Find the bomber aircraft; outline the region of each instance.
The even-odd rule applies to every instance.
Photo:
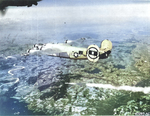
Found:
[[[56,44],[52,43],[42,44],[36,44],[30,49],[26,51],[28,52],[24,55],[43,55],[41,54],[45,55],[54,56],[62,58],[79,59],[87,59],[92,62],[96,62],[100,59],[107,58],[111,52],[112,48],[112,43],[111,41],[106,39],[101,42],[101,44],[100,48],[96,45],[93,44],[88,46],[88,48],[80,47],[73,46],[67,43],[67,41],[64,43],[60,43]]]
[[[40,0],[0,0],[0,12],[4,15],[6,12],[7,7],[10,6],[28,6],[29,7],[33,5],[37,5],[39,1],[42,1]]]

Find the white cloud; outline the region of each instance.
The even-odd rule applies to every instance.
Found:
[[[6,14],[2,19],[9,18],[12,20],[16,21],[23,20],[21,21],[28,20],[36,20],[36,21],[40,20],[44,20],[48,22],[60,24],[61,24],[64,22],[77,24],[75,23],[97,23],[102,21],[107,22],[112,22],[124,21],[132,19],[143,18],[150,19],[150,4],[114,4],[112,5],[104,5],[84,6],[74,6],[48,7],[39,7],[37,6],[29,8],[25,7],[9,8]]]

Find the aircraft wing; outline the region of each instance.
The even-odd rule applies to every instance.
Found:
[[[112,43],[108,40],[104,40],[101,44],[102,47],[100,48],[96,45],[90,45],[88,48],[80,47],[73,46],[66,43],[52,44],[54,43],[40,44],[35,44],[32,48],[28,50],[26,55],[45,55],[54,56],[62,58],[79,59],[87,59],[92,62],[96,62],[101,58],[107,58],[111,51],[112,47]]]
[[[6,10],[7,7],[10,6],[28,6],[29,7],[33,5],[37,5],[39,1],[42,1],[40,0],[0,0],[0,10],[3,15],[5,14]]]

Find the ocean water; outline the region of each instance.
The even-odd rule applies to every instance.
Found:
[[[134,4],[130,5],[134,8],[144,8],[136,11],[127,4],[120,6],[120,5],[92,6],[88,5],[83,7],[79,5],[75,6],[47,7],[44,3],[40,6],[35,6],[30,8],[22,7],[9,8],[5,16],[0,17],[0,94],[0,115],[28,115],[49,114],[53,115],[58,114],[69,114],[71,111],[73,115],[84,114],[114,114],[113,110],[124,103],[115,106],[108,111],[105,109],[109,108],[105,100],[106,99],[113,96],[123,94],[127,91],[127,94],[134,92],[133,88],[129,88],[138,86],[141,87],[149,86],[149,83],[143,84],[147,78],[147,76],[142,76],[141,70],[136,69],[134,65],[137,59],[136,54],[132,52],[140,45],[145,45],[149,46],[150,32],[150,25],[147,8],[147,4],[142,5],[140,4],[136,5]],[[31,48],[35,43],[46,43],[50,42],[55,43],[62,43],[66,40],[70,40],[73,41],[73,46],[88,47],[88,45],[93,44],[100,46],[101,40],[108,39],[112,41],[113,47],[111,54],[107,59],[101,59],[95,64],[91,63],[87,60],[74,60],[56,57],[46,56],[47,55],[38,56],[34,55],[24,56],[21,54],[25,54],[27,49]],[[130,90],[124,89],[123,93],[120,89],[113,90],[113,88],[121,87],[127,85]],[[141,94],[148,94],[140,88],[137,98],[141,96]],[[102,84],[102,87],[93,85],[89,88],[88,83],[98,84]],[[112,77],[111,75],[118,75],[123,73],[123,76]],[[103,104],[100,110],[98,108],[99,104]],[[141,56],[146,53],[139,51]],[[107,84],[112,86],[112,89],[106,86]],[[81,38],[85,38],[85,41],[81,41]],[[118,7],[121,11],[117,11]],[[130,8],[130,12],[126,9]],[[73,84],[78,83],[77,86]],[[146,60],[144,61],[148,62],[150,61]],[[116,14],[112,13],[116,12]]]
[[[31,56],[21,56],[20,54],[9,56],[8,56],[1,56],[0,63],[0,77],[1,75],[0,82],[1,95],[0,98],[1,107],[0,114],[3,115],[25,115],[44,114],[48,114],[41,111],[36,111],[36,107],[34,108],[32,112],[32,107],[29,111],[28,107],[29,103],[27,98],[35,92],[40,90],[41,92],[48,89],[48,88],[59,87],[60,85],[66,87],[59,89],[61,90],[51,90],[55,92],[53,93],[46,92],[45,94],[38,95],[41,96],[45,96],[44,98],[50,97],[57,93],[58,92],[59,93],[58,98],[55,98],[55,100],[62,99],[66,95],[68,90],[71,87],[66,84],[67,83],[75,82],[80,83],[88,83],[90,82],[90,78],[86,80],[79,79],[82,78],[88,78],[86,77],[82,77],[82,73],[80,76],[73,71],[77,69],[81,70],[86,67],[92,67],[91,63],[89,66],[89,61],[87,60],[74,60],[62,58],[47,56],[46,55],[40,56],[33,55]],[[108,65],[106,62],[114,62],[113,64],[114,68],[120,69],[124,69],[125,70],[128,66],[132,65],[131,54],[132,50],[136,48],[136,46],[127,46],[126,43],[136,43],[131,38],[129,42],[125,41],[120,42],[112,41],[113,45],[113,49],[111,54],[108,59],[102,59],[97,63],[103,66],[104,67]],[[85,73],[92,74],[96,76],[99,72],[103,72],[98,68],[94,66],[93,67],[94,70],[85,70]],[[81,46],[87,46],[90,42],[95,43],[100,40],[93,39],[88,39],[87,39]],[[97,95],[97,92],[93,92],[96,90],[89,90],[94,94]],[[79,39],[77,40],[73,40],[78,43]],[[72,75],[70,74],[74,75],[69,77],[66,75]],[[106,88],[107,91],[107,87],[104,85],[105,86],[101,88]],[[85,105],[82,110],[86,109]],[[60,112],[55,112],[53,113],[56,114]],[[90,88],[91,89],[95,86],[94,85]],[[107,85],[108,83],[103,82]],[[102,84],[101,82],[98,84]],[[75,91],[74,89],[71,91]],[[43,98],[39,98],[42,100]],[[75,112],[76,110],[79,112],[76,108]],[[32,99],[34,99],[33,96]],[[83,104],[80,105],[84,105],[84,103]],[[84,76],[84,71],[83,74]],[[91,37],[92,38],[92,34]]]

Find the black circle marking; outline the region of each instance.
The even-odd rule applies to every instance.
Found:
[[[91,54],[88,53],[88,56],[92,59],[96,59],[98,57],[97,53],[98,55],[98,50],[94,47],[90,47],[88,50],[88,52],[95,52],[93,53],[95,54],[91,53]],[[97,51],[91,51],[93,50],[90,51],[90,49],[91,49],[93,48]],[[97,57],[93,58],[89,55],[93,55]]]

